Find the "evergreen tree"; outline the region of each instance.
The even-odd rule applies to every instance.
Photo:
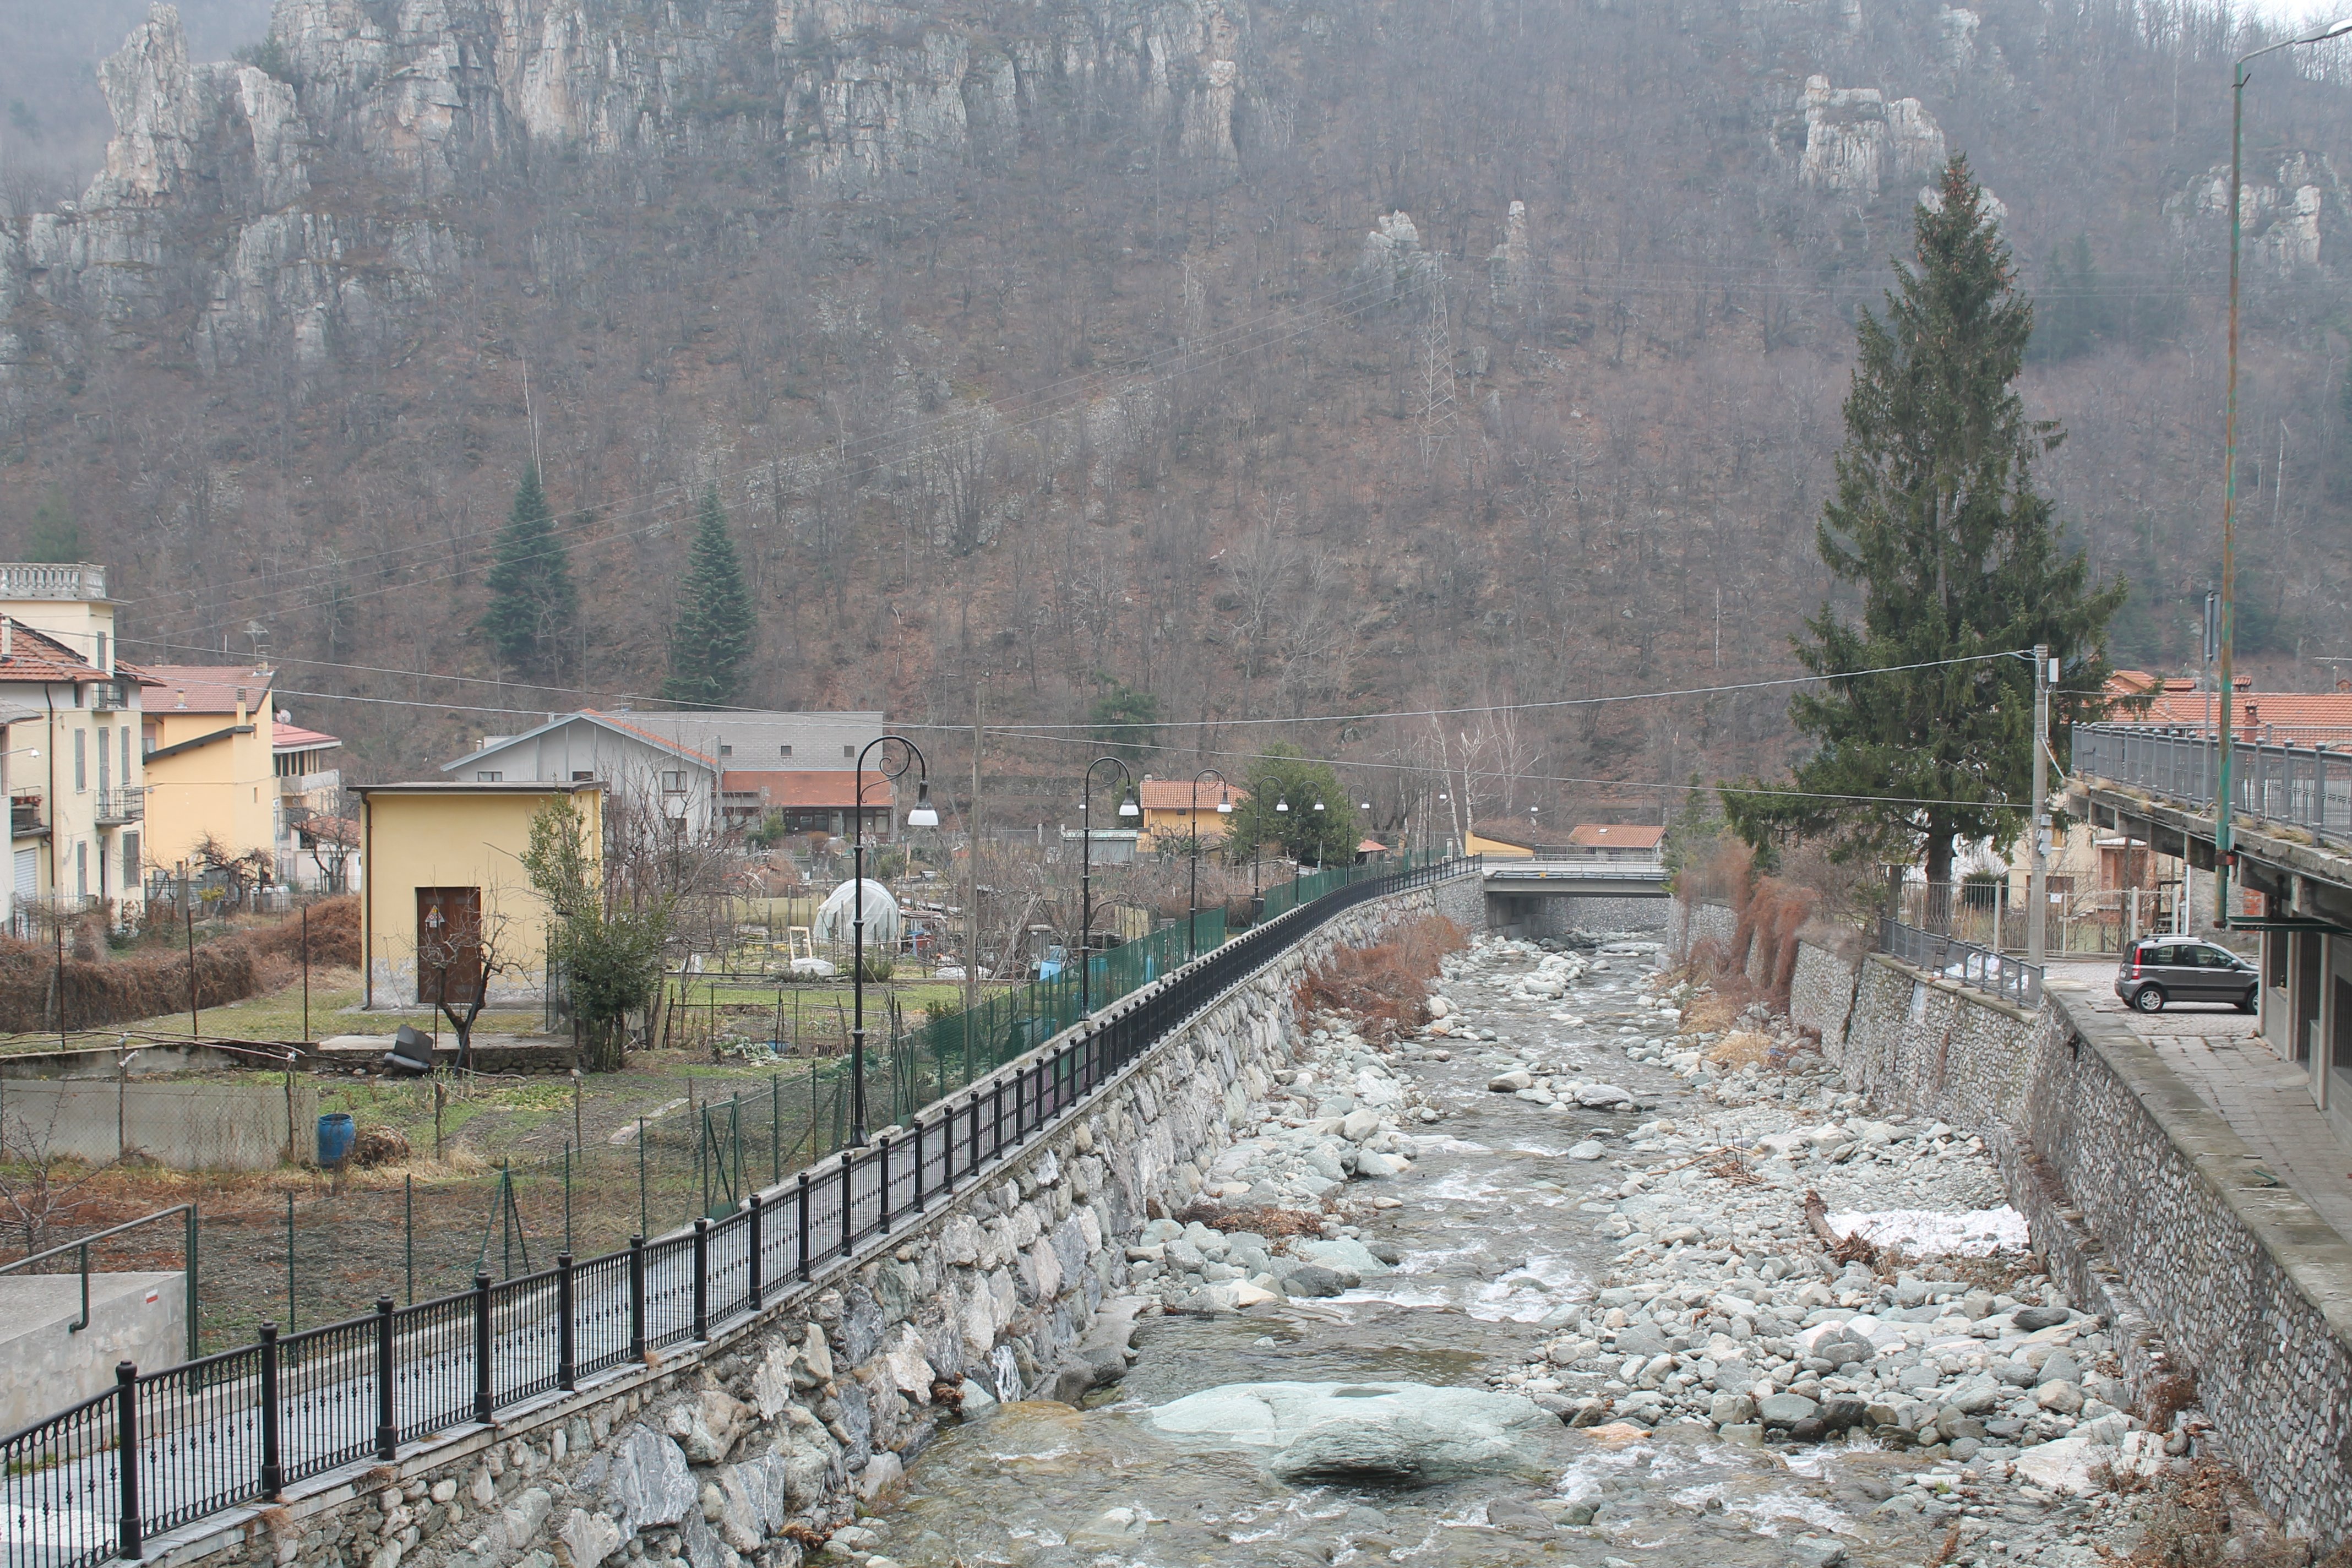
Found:
[[[1236,803],[1227,833],[1236,857],[1245,857],[1252,846],[1279,843],[1284,854],[1301,863],[1318,867],[1349,864],[1361,836],[1357,809],[1329,763],[1307,760],[1289,743],[1270,745],[1268,754],[1254,762],[1244,783],[1250,797]],[[1216,798],[1213,784],[1203,784],[1201,797],[1205,807]]]
[[[2063,548],[2048,501],[2033,489],[2031,459],[2063,438],[2055,424],[2028,421],[2014,385],[2032,330],[2032,306],[2017,294],[2011,259],[1961,156],[1944,170],[1939,201],[1915,208],[1916,264],[1904,268],[1882,318],[1864,311],[1844,418],[1848,435],[1816,539],[1832,575],[1860,589],[1859,625],[1826,602],[1793,645],[1807,669],[1833,679],[1791,700],[1791,720],[1817,746],[1792,772],[1796,795],[1769,793],[1757,782],[1724,797],[1732,824],[1753,844],[1791,834],[1829,834],[1842,857],[1908,859],[1923,852],[1929,879],[1948,882],[1958,837],[2015,841],[2031,792],[2033,672],[2029,659],[2003,656],[2047,642],[2065,668],[2053,699],[2054,742],[2062,752],[2067,723],[2096,709],[2109,672],[2105,629],[2129,592],[2126,582],[2092,588],[2084,557]]]
[[[737,702],[756,637],[756,614],[715,486],[705,492],[672,636],[668,675],[661,692],[667,701],[728,707]]]
[[[35,510],[23,559],[37,563],[75,563],[83,559],[83,548],[78,522],[69,501],[61,488],[52,484]]]
[[[527,468],[518,487],[509,519],[499,535],[495,563],[486,581],[490,598],[480,624],[501,660],[522,674],[553,678],[577,618],[578,600],[566,550],[542,491],[536,465]]]

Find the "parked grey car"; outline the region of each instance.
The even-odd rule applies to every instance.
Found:
[[[2146,938],[2135,942],[2124,955],[2115,984],[2116,994],[2137,1011],[2159,1012],[2170,1002],[2197,1001],[2230,1003],[2244,1013],[2255,1010],[2260,979],[2252,963],[2216,943],[2178,936]]]

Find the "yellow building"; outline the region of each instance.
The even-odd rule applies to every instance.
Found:
[[[367,966],[366,1006],[405,1006],[434,997],[440,971],[446,966],[453,995],[470,986],[474,964],[486,953],[491,972],[488,999],[505,1003],[538,1001],[545,992],[548,908],[530,886],[522,864],[533,816],[551,800],[572,797],[583,815],[590,845],[602,848],[604,784],[587,783],[420,782],[354,786],[359,796],[362,900],[362,945]]]
[[[143,773],[135,740],[142,698],[142,672],[117,658],[113,603],[106,595],[104,568],[91,563],[19,563],[0,564],[0,771],[10,805],[11,864],[7,889],[10,916],[22,934],[32,934],[30,922],[44,910],[63,918],[110,906],[116,924],[134,925],[144,916],[142,830]]]
[[[206,858],[198,849],[208,843],[224,859],[246,859],[257,873],[275,873],[278,836],[274,752],[273,671],[257,666],[142,666],[151,682],[142,720],[147,799],[146,854],[150,865],[178,877],[205,869]]]
[[[1137,787],[1142,815],[1138,852],[1149,854],[1163,840],[1180,847],[1198,836],[1204,848],[1220,844],[1231,834],[1232,816],[1217,809],[1222,800],[1236,811],[1250,796],[1246,788],[1222,785],[1214,779],[1200,781],[1196,788],[1192,780],[1165,780],[1145,777]]]

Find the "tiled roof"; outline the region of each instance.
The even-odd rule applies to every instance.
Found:
[[[339,747],[341,743],[337,737],[290,724],[279,724],[274,727],[273,752],[299,752]]]
[[[1149,810],[1186,811],[1192,809],[1196,798],[1201,811],[1213,811],[1220,798],[1228,798],[1237,805],[1250,797],[1247,789],[1237,786],[1223,789],[1213,780],[1201,781],[1196,796],[1192,780],[1167,780],[1146,778],[1138,786],[1141,806]]]
[[[756,795],[762,805],[772,808],[849,810],[856,797],[856,770],[730,770],[721,774],[722,795]],[[869,810],[880,810],[890,805],[894,798],[887,780],[869,771],[866,780],[866,805]]]
[[[6,616],[7,625],[6,653],[0,656],[0,682],[58,682],[106,679],[104,673],[55,638]]]
[[[1655,848],[1662,843],[1665,831],[1663,826],[1628,824],[1585,824],[1573,827],[1567,841],[1571,847]]]
[[[716,759],[705,752],[628,720],[593,710],[582,710],[582,715],[610,728],[636,737],[675,753],[709,766],[716,766]]]
[[[2234,732],[2242,737],[2265,725],[2302,732],[2289,738],[2303,739],[2312,731],[2335,731],[2352,735],[2352,692],[2273,692],[2241,690],[2233,694],[2231,720]],[[2216,692],[2164,693],[2155,697],[2144,711],[2122,710],[2116,715],[2117,721],[2136,724],[2210,729],[2220,722],[2220,694]]]
[[[275,672],[266,668],[240,665],[213,666],[154,665],[143,667],[142,679],[161,689],[156,697],[145,704],[149,712],[183,712],[234,714],[239,688],[244,689],[248,712],[260,707],[274,684]]]

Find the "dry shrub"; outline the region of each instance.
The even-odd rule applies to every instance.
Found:
[[[2198,1404],[2197,1380],[2193,1373],[2170,1373],[2158,1378],[2148,1390],[2145,1399],[2144,1419],[2151,1430],[2161,1432],[2168,1430],[2176,1415]]]
[[[1773,1042],[1770,1037],[1752,1030],[1729,1033],[1704,1054],[1711,1065],[1734,1070],[1747,1067],[1765,1065],[1772,1053]]]
[[[362,1169],[407,1163],[413,1154],[408,1140],[395,1129],[372,1123],[360,1125],[356,1130],[350,1155],[350,1163]]]
[[[1465,945],[1461,929],[1442,916],[1425,916],[1398,926],[1387,941],[1364,948],[1337,948],[1299,983],[1296,999],[1300,1015],[1318,1010],[1345,1014],[1358,1020],[1358,1027],[1372,1041],[1391,1040],[1427,1023],[1428,984],[1438,973],[1443,956]]]
[[[1684,1015],[1684,1028],[1690,1032],[1720,1032],[1727,1028],[1738,1016],[1740,1007],[1719,991],[1710,990],[1693,999]]]
[[[32,1032],[68,1026],[84,1029],[184,1011],[190,1005],[190,954],[163,950],[97,961],[68,955],[60,965],[54,945],[0,938],[0,1031]],[[299,973],[302,952],[302,921],[298,918],[213,939],[194,949],[194,1002],[199,1008],[222,1006],[288,984]],[[358,900],[349,896],[313,906],[310,918],[310,945],[313,966],[358,966]]]
[[[1265,1206],[1228,1206],[1204,1200],[1189,1204],[1171,1217],[1180,1224],[1198,1223],[1222,1232],[1248,1232],[1271,1238],[1301,1236],[1321,1236],[1323,1229],[1323,1215],[1314,1213]]]
[[[2227,1563],[2236,1568],[2305,1568],[2312,1561],[2311,1542],[2288,1537],[2263,1513],[2245,1480],[2224,1467],[2199,1460],[2185,1477],[2161,1473],[2143,1488],[2152,1497],[2143,1507],[2147,1526],[2140,1542],[2128,1556],[2104,1552],[2108,1561],[2141,1568],[2207,1568]],[[2344,1568],[2352,1550],[2343,1549],[2325,1561],[2325,1568]]]

